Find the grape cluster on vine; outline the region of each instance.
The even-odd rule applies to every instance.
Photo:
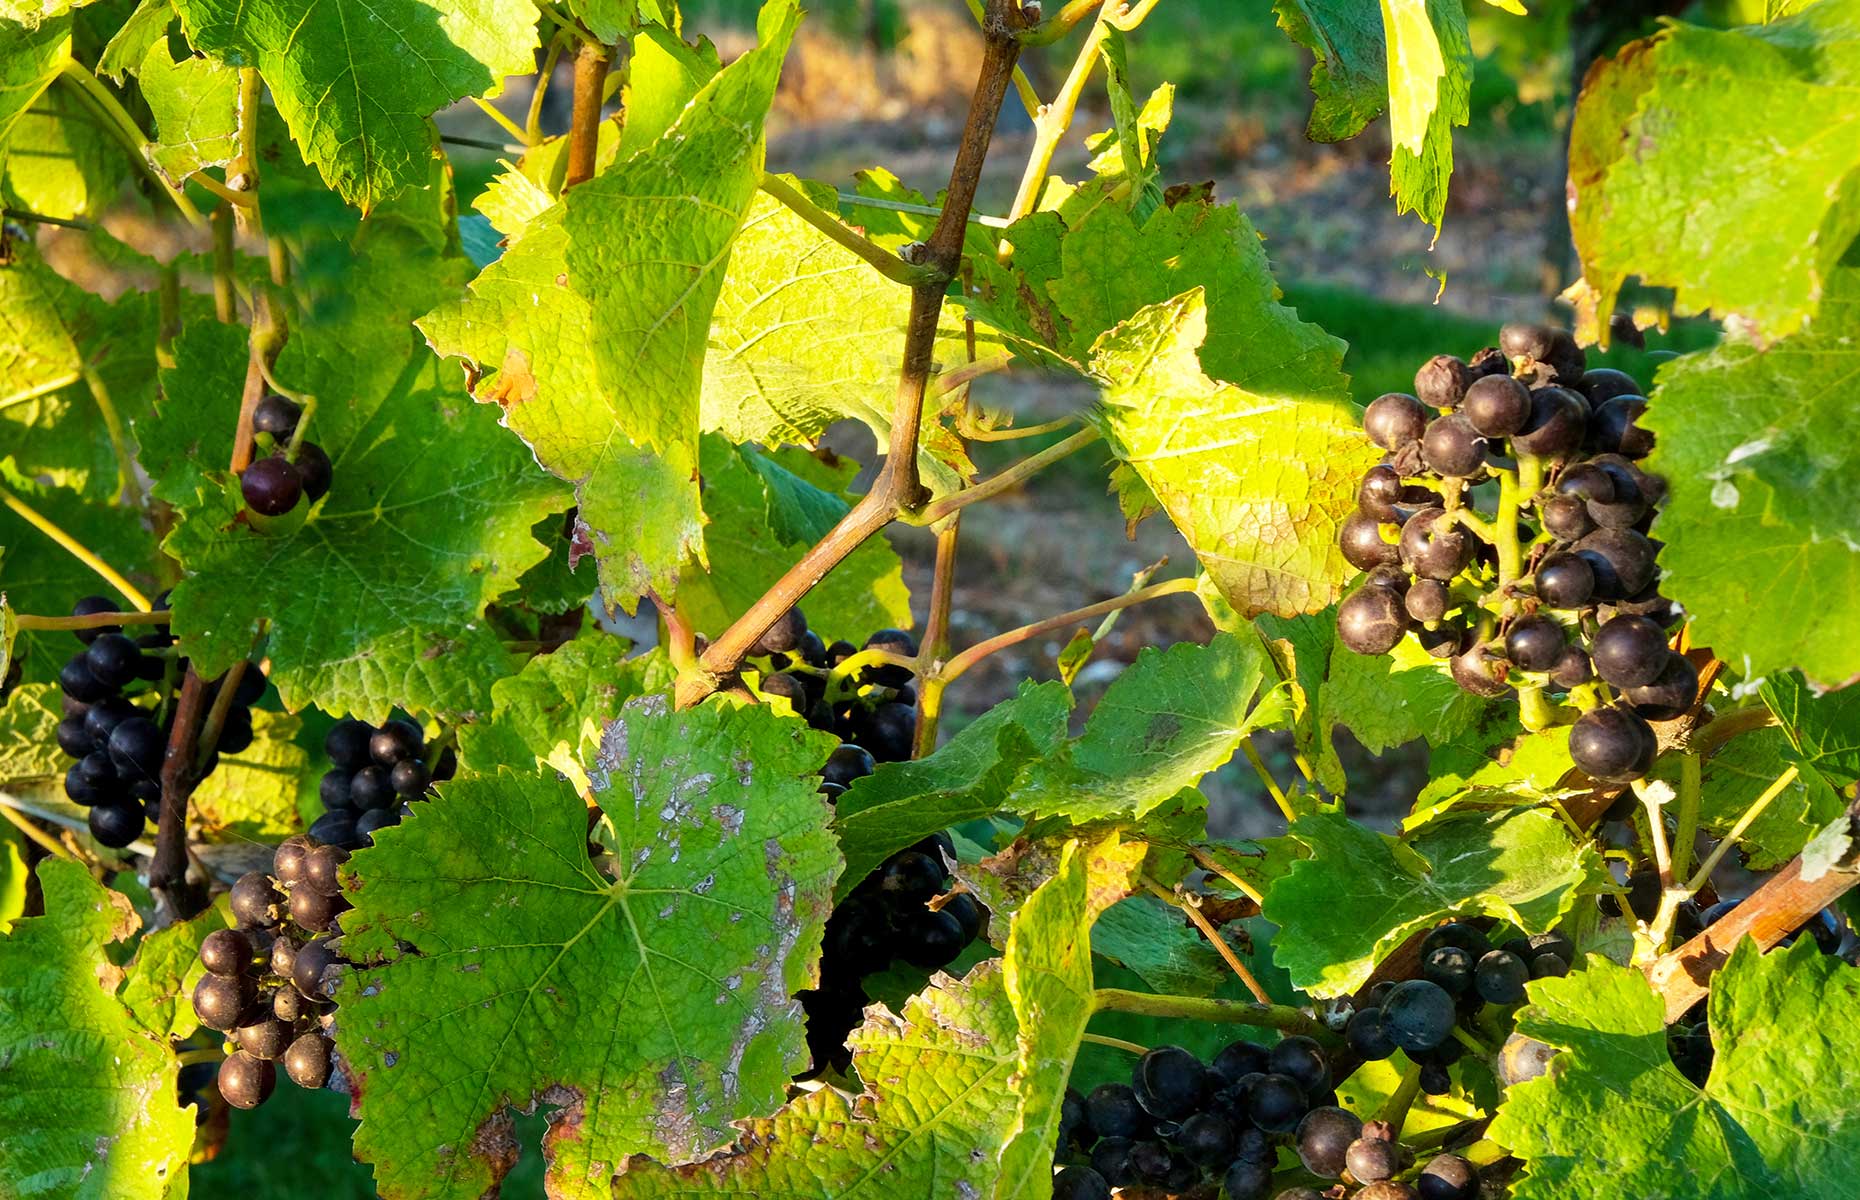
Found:
[[[248,509],[264,518],[280,517],[297,507],[301,499],[313,503],[327,493],[333,480],[333,464],[325,451],[315,443],[295,437],[303,412],[302,405],[275,393],[264,396],[253,411],[253,427],[259,449],[269,451],[251,462],[240,475],[241,492]]]
[[[1323,1195],[1373,1200],[1476,1200],[1479,1188],[1477,1172],[1464,1159],[1445,1154],[1424,1165],[1412,1184],[1397,1179],[1412,1163],[1388,1123],[1362,1121],[1338,1104],[1330,1061],[1318,1041],[1293,1034],[1268,1047],[1246,1040],[1230,1043],[1206,1063],[1180,1046],[1163,1046],[1145,1052],[1134,1066],[1129,1084],[1105,1082],[1084,1096],[1069,1088],[1062,1107],[1053,1194],[1056,1200],[1108,1200],[1112,1189],[1150,1189],[1173,1194],[1220,1194],[1228,1200],[1265,1200],[1273,1195],[1280,1148],[1292,1149],[1306,1174],[1341,1182]],[[1317,1200],[1318,1191],[1296,1186],[1277,1191],[1278,1200]]]
[[[870,999],[863,981],[899,960],[929,971],[950,965],[980,933],[985,911],[967,891],[949,892],[954,841],[940,832],[890,856],[835,908],[825,928],[819,987],[801,992],[814,1071],[846,1068],[851,1062],[845,1041]],[[843,739],[823,767],[819,791],[832,803],[880,763],[909,760],[917,728],[912,670],[890,661],[846,665],[863,649],[908,658],[917,655],[917,642],[905,631],[887,628],[870,635],[861,649],[844,640],[828,644],[808,626],[800,608],[787,612],[750,650],[768,665],[757,688],[764,696],[784,699],[813,726]]]
[[[436,753],[426,745],[423,730],[412,721],[395,718],[378,727],[352,718],[339,721],[325,737],[325,751],[333,765],[322,777],[318,788],[324,811],[308,831],[317,841],[352,849],[371,844],[375,831],[398,824],[410,802],[423,798],[431,784],[451,778],[457,768],[456,754],[449,745]]]
[[[206,971],[193,992],[193,1008],[203,1026],[227,1034],[233,1048],[218,1069],[217,1084],[221,1097],[234,1108],[251,1109],[264,1102],[274,1090],[279,1062],[290,1079],[303,1088],[321,1088],[331,1080],[334,1046],[329,1030],[336,1009],[327,992],[330,968],[340,964],[338,918],[349,906],[342,895],[339,872],[349,852],[303,834],[282,841],[275,853],[271,873],[253,871],[236,880],[228,897],[236,928],[215,930],[203,940],[198,957]]]
[[[159,822],[161,791],[160,774],[175,721],[174,685],[187,671],[187,661],[174,656],[175,637],[164,628],[132,638],[118,625],[103,625],[75,631],[83,646],[59,671],[64,713],[55,733],[61,750],[76,762],[65,772],[64,793],[72,802],[86,807],[89,831],[100,845],[121,849],[143,835],[146,822]],[[253,742],[252,705],[264,691],[265,677],[255,662],[241,674],[213,748],[194,764],[193,775],[202,780],[216,768],[221,754],[238,754]],[[71,615],[81,617],[118,611],[118,605],[101,596],[85,596],[74,605]],[[214,705],[220,684],[209,685],[203,703]]]
[[[1531,729],[1562,719],[1544,697],[1561,695],[1574,712],[1569,748],[1576,764],[1596,780],[1622,784],[1646,775],[1659,748],[1649,722],[1679,717],[1694,704],[1700,678],[1691,660],[1669,648],[1668,632],[1683,614],[1658,590],[1657,543],[1647,535],[1667,484],[1639,466],[1654,440],[1638,423],[1648,404],[1637,381],[1617,369],[1588,369],[1585,353],[1567,332],[1537,325],[1506,325],[1499,342],[1468,361],[1436,355],[1416,375],[1416,393],[1385,393],[1364,410],[1363,429],[1388,456],[1366,473],[1338,538],[1345,558],[1368,575],[1338,609],[1338,638],[1358,654],[1386,654],[1410,636],[1468,692],[1492,698],[1519,691]]]

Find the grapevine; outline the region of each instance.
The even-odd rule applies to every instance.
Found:
[[[1860,72],[1860,0],[1673,6],[1497,0],[1233,6],[1200,0],[890,0],[805,12],[799,2],[41,0],[0,9],[0,1197],[356,1194],[410,1200],[490,1196],[1286,1200],[1844,1200],[1852,1194],[1860,1005],[1860,456],[1851,437],[1860,322],[1853,81]],[[1292,62],[1303,137],[1360,146],[1274,169],[1262,150],[1237,190],[1202,168],[1282,118],[1262,79]],[[853,172],[795,131],[828,109],[935,152]],[[1316,238],[1333,260],[1479,319],[1310,283]],[[1459,231],[1500,229],[1544,241],[1531,271]],[[865,119],[835,50],[882,82]],[[1373,228],[1311,221],[1342,191]],[[1106,565],[1098,527],[1157,550]]]

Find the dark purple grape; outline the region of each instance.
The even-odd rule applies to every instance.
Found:
[[[1599,407],[1617,396],[1628,395],[1644,395],[1639,383],[1624,372],[1609,368],[1597,368],[1587,371],[1575,385],[1575,389],[1586,397],[1593,407]]]
[[[1631,459],[1643,458],[1652,450],[1655,440],[1652,434],[1638,426],[1637,421],[1647,408],[1647,399],[1637,395],[1619,395],[1609,399],[1598,407],[1590,423],[1589,444],[1596,451],[1620,454]]]
[[[255,735],[250,709],[234,706],[227,711],[215,749],[219,754],[236,755],[250,747]]]
[[[1420,1200],[1478,1200],[1480,1193],[1480,1178],[1477,1170],[1468,1160],[1452,1154],[1441,1154],[1428,1162],[1417,1179],[1417,1186]]]
[[[262,398],[254,408],[253,417],[254,432],[267,433],[280,440],[288,439],[293,433],[301,416],[301,407],[293,401],[279,394],[271,393]]]
[[[347,905],[337,897],[324,895],[308,887],[302,886],[292,889],[288,899],[288,909],[291,919],[302,928],[313,933],[332,930],[332,921]]]
[[[423,749],[423,735],[419,727],[408,721],[400,719],[392,719],[373,733],[369,743],[370,756],[375,763],[384,768],[389,768],[406,759],[418,757]]]
[[[1609,706],[1584,713],[1571,728],[1569,747],[1574,764],[1599,782],[1626,783],[1646,775],[1657,752],[1657,742],[1643,717],[1622,706]]]
[[[274,1060],[280,1057],[292,1040],[292,1026],[270,1015],[240,1026],[232,1035],[241,1050],[255,1058],[263,1060]]]
[[[348,851],[337,845],[321,845],[310,848],[306,853],[301,874],[301,882],[304,887],[327,896],[335,896],[341,892],[340,869],[349,857]]]
[[[296,464],[301,477],[304,493],[312,503],[327,494],[333,482],[333,465],[327,453],[316,443],[305,441],[299,445]]]
[[[1464,994],[1471,985],[1475,966],[1474,956],[1460,946],[1444,945],[1437,947],[1423,958],[1422,978],[1439,986],[1450,994],[1456,996]]]
[[[267,516],[280,516],[294,508],[301,497],[303,484],[299,468],[280,457],[269,457],[255,460],[241,475],[241,492],[247,506],[255,512]]]
[[[348,845],[356,840],[356,815],[354,811],[345,809],[326,812],[312,823],[308,831],[310,836],[320,842],[338,845]]]
[[[401,807],[396,805],[362,812],[356,819],[355,824],[356,837],[365,845],[373,845],[375,834],[381,829],[398,825],[401,819]]]
[[[1342,1108],[1328,1106],[1312,1109],[1300,1122],[1296,1131],[1296,1150],[1303,1165],[1313,1174],[1322,1178],[1335,1179],[1342,1175],[1349,1146],[1361,1135],[1363,1126],[1360,1120]]]
[[[1595,577],[1595,597],[1602,600],[1617,600],[1636,594],[1653,582],[1656,570],[1656,550],[1645,536],[1633,530],[1600,529],[1584,537],[1574,547],[1575,552],[1589,562]]]
[[[1465,362],[1456,356],[1443,354],[1434,357],[1421,367],[1415,378],[1416,396],[1424,403],[1436,409],[1452,409],[1459,405],[1475,377]]]
[[[359,812],[383,808],[398,801],[387,769],[379,765],[371,764],[356,771],[350,781],[350,806]]]
[[[119,696],[110,696],[89,706],[82,719],[85,731],[90,737],[93,747],[98,750],[107,750],[110,738],[118,725],[132,717],[143,716],[143,711]]]
[[[86,782],[100,790],[110,790],[120,781],[113,763],[107,753],[100,751],[93,751],[78,761],[77,768],[78,773]]]
[[[324,746],[326,754],[336,766],[354,770],[370,762],[370,744],[374,731],[372,726],[355,719],[344,719],[331,728],[325,738]]]
[[[1574,464],[1559,474],[1555,485],[1557,494],[1573,496],[1585,501],[1613,501],[1616,497],[1616,481],[1612,473],[1595,463],[1583,462]]]
[[[1329,1091],[1331,1086],[1330,1067],[1322,1049],[1316,1041],[1302,1035],[1293,1035],[1283,1038],[1271,1048],[1269,1059],[1269,1073],[1277,1073],[1293,1079],[1308,1096],[1320,1096]]]
[[[1578,609],[1589,603],[1594,591],[1594,571],[1587,560],[1573,553],[1555,552],[1546,556],[1540,563],[1535,573],[1535,587],[1538,597],[1552,608],[1568,610]]]
[[[1404,603],[1409,616],[1417,622],[1432,622],[1442,619],[1451,604],[1451,594],[1447,585],[1442,581],[1431,579],[1418,579],[1406,592]]]
[[[809,629],[806,619],[800,608],[790,609],[775,621],[751,646],[749,652],[752,656],[763,657],[774,654],[791,652],[798,646],[802,637]]]
[[[1178,1149],[1191,1161],[1203,1167],[1213,1168],[1231,1161],[1237,1133],[1231,1122],[1219,1115],[1206,1112],[1197,1112],[1184,1119],[1173,1140]]]
[[[335,767],[323,774],[319,782],[319,797],[326,811],[341,810],[352,810],[355,806],[351,795],[353,773],[349,768]]]
[[[240,928],[249,930],[269,928],[276,924],[283,906],[284,899],[273,885],[269,877],[260,871],[253,871],[241,876],[229,891],[229,907]]]
[[[1346,560],[1361,570],[1369,570],[1378,566],[1398,563],[1400,558],[1399,548],[1394,538],[1399,536],[1395,526],[1380,521],[1372,514],[1362,509],[1354,510],[1345,520],[1339,532],[1339,546]]]
[[[876,761],[870,753],[861,747],[850,743],[841,743],[830,755],[822,768],[821,775],[823,781],[848,787],[856,780],[872,774],[876,767]]]
[[[1590,652],[1596,673],[1610,685],[1622,689],[1651,684],[1666,666],[1669,654],[1666,633],[1657,623],[1645,617],[1621,614],[1602,624],[1591,640]]]
[[[97,702],[112,694],[114,689],[96,678],[89,667],[86,652],[81,651],[65,663],[59,674],[59,683],[65,696],[88,704]]]
[[[1090,1165],[1111,1187],[1124,1187],[1134,1184],[1136,1179],[1129,1163],[1130,1151],[1134,1142],[1127,1136],[1099,1137],[1090,1152]]]
[[[1308,1110],[1309,1102],[1294,1080],[1286,1076],[1268,1073],[1257,1078],[1248,1099],[1248,1116],[1257,1127],[1269,1133],[1292,1133]]]
[[[1244,1160],[1235,1160],[1227,1169],[1221,1178],[1224,1197],[1228,1200],[1266,1200],[1270,1192],[1272,1172],[1269,1164]],[[1319,1193],[1311,1192],[1312,1198],[1317,1198]],[[1281,1193],[1280,1200],[1290,1193]]]
[[[1524,999],[1526,984],[1529,978],[1529,969],[1524,960],[1504,950],[1492,950],[1481,958],[1474,969],[1474,985],[1479,996],[1489,1003],[1503,1005],[1517,1004]]]
[[[314,1090],[322,1087],[328,1082],[332,1066],[330,1041],[322,1032],[312,1031],[297,1037],[286,1050],[283,1057],[286,1073],[297,1086]]]
[[[1466,391],[1462,412],[1475,430],[1489,438],[1508,437],[1523,428],[1528,421],[1532,410],[1530,390],[1520,381],[1506,374],[1492,374],[1476,380]]]
[[[1565,649],[1550,672],[1551,682],[1560,688],[1567,690],[1587,684],[1594,678],[1590,657],[1580,647],[1570,646]]]
[[[273,1063],[250,1055],[242,1051],[237,1051],[228,1057],[220,1066],[217,1078],[217,1087],[223,1099],[233,1107],[245,1110],[256,1108],[272,1095],[276,1082],[276,1071]]]
[[[1458,413],[1451,413],[1437,418],[1429,424],[1423,438],[1422,447],[1423,460],[1427,467],[1441,476],[1463,478],[1476,474],[1485,465],[1486,439],[1465,416]]]
[[[1511,446],[1517,454],[1559,459],[1581,447],[1586,421],[1586,403],[1576,394],[1565,388],[1552,386],[1533,389],[1531,414],[1524,427],[1511,436]]]
[[[1492,698],[1506,695],[1510,689],[1507,679],[1510,666],[1505,659],[1493,656],[1482,644],[1476,644],[1451,658],[1449,665],[1451,677],[1464,690],[1471,694]]]
[[[1202,1104],[1210,1088],[1210,1071],[1192,1054],[1177,1046],[1164,1046],[1150,1050],[1139,1059],[1132,1073],[1132,1087],[1138,1103],[1155,1119],[1167,1121],[1180,1121]]]
[[[1626,688],[1623,698],[1640,716],[1650,721],[1675,720],[1690,710],[1698,695],[1699,677],[1697,669],[1685,655],[1669,652],[1657,677],[1650,683]]]
[[[1530,978],[1563,977],[1569,973],[1570,965],[1566,960],[1555,954],[1544,953],[1537,956],[1530,961]]]
[[[1509,658],[1522,670],[1534,672],[1546,672],[1552,669],[1560,659],[1567,644],[1563,626],[1553,619],[1542,616],[1529,616],[1515,622],[1506,636],[1506,651]]]
[[[139,803],[126,802],[122,803],[97,803],[87,812],[87,823],[91,835],[99,844],[114,849],[125,848],[142,835],[146,824],[146,813]]]
[[[1556,382],[1560,384],[1575,384],[1585,375],[1587,366],[1586,352],[1567,331],[1558,330],[1553,334],[1547,358],[1542,360],[1552,366]]]
[[[1086,1097],[1087,1116],[1091,1129],[1101,1138],[1115,1137],[1136,1139],[1148,1136],[1152,1122],[1137,1100],[1134,1091],[1128,1084],[1106,1083],[1095,1088]]]
[[[947,966],[957,958],[969,941],[961,924],[954,915],[943,911],[933,911],[926,908],[914,914],[900,930],[902,941],[899,951],[904,960],[925,970],[937,970]]]
[[[1369,468],[1360,483],[1357,496],[1359,509],[1379,521],[1396,522],[1400,520],[1397,509],[1402,500],[1404,490],[1399,472],[1389,465],[1382,464]]]
[[[892,857],[879,872],[879,892],[896,907],[922,905],[942,891],[947,881],[947,873],[939,862],[920,852],[905,850]]]
[[[208,934],[203,940],[199,952],[199,958],[203,966],[212,974],[232,976],[243,975],[251,969],[254,953],[252,942],[243,931],[232,929],[220,929]]]
[[[327,943],[321,939],[313,939],[300,947],[293,961],[292,981],[298,992],[307,1000],[320,1001],[326,997],[323,988],[326,971],[337,961]]]
[[[1337,622],[1339,640],[1349,649],[1360,654],[1378,655],[1386,653],[1399,643],[1409,624],[1402,597],[1389,588],[1364,587],[1343,600],[1338,609]]]
[[[1588,511],[1588,504],[1575,496],[1557,495],[1543,500],[1538,508],[1545,530],[1560,542],[1575,542],[1595,530],[1595,524]]]
[[[1269,1070],[1270,1054],[1266,1047],[1246,1040],[1238,1040],[1228,1044],[1217,1053],[1211,1063],[1211,1068],[1217,1077],[1227,1084],[1232,1084],[1249,1074],[1263,1074]]]
[[[1491,949],[1490,941],[1482,930],[1477,926],[1465,921],[1449,921],[1433,928],[1424,935],[1420,949],[1423,958],[1442,946],[1453,946],[1467,951],[1475,960]]]
[[[1381,1023],[1388,1037],[1400,1048],[1412,1055],[1433,1050],[1449,1038],[1457,1017],[1453,997],[1438,985],[1424,980],[1408,980],[1395,984],[1381,1006]]]
[[[1407,444],[1421,438],[1425,432],[1427,423],[1426,411],[1416,397],[1401,393],[1389,393],[1379,397],[1366,408],[1363,418],[1363,427],[1370,440],[1384,450],[1395,451]]]
[[[1374,1184],[1391,1178],[1402,1166],[1400,1148],[1391,1140],[1365,1135],[1352,1143],[1346,1152],[1345,1165],[1350,1175],[1361,1184]]]
[[[241,1017],[254,1002],[257,995],[256,983],[249,976],[208,974],[203,976],[195,986],[192,997],[194,1011],[201,1024],[216,1031],[229,1032],[236,1027]]]
[[[92,805],[98,803],[105,798],[105,793],[94,784],[87,780],[78,766],[74,765],[65,773],[63,789],[68,799],[79,805]]]
[[[93,640],[85,653],[85,660],[92,676],[109,690],[120,688],[139,677],[142,660],[142,653],[133,640],[119,633],[105,633]]]
[[[1099,1173],[1088,1167],[1076,1165],[1064,1166],[1053,1178],[1052,1200],[1110,1200],[1111,1195],[1110,1186]]]
[[[1379,1061],[1390,1057],[1397,1048],[1382,1026],[1380,1008],[1372,1006],[1360,1010],[1353,1015],[1345,1031],[1346,1040],[1351,1050],[1366,1061]]]
[[[1475,541],[1467,531],[1447,519],[1443,509],[1430,507],[1413,514],[1403,525],[1400,540],[1400,557],[1417,575],[1445,581],[1452,579],[1472,561]]]
[[[1525,323],[1509,323],[1500,328],[1499,345],[1504,354],[1513,359],[1526,358],[1536,361],[1548,361],[1559,331],[1550,326]]]
[[[870,749],[876,761],[900,762],[910,759],[917,725],[916,712],[913,704],[893,700],[879,704],[869,714],[859,740]]]
[[[72,607],[71,615],[79,617],[91,616],[101,613],[124,611],[118,603],[102,596],[89,595],[79,599]],[[121,633],[123,628],[119,625],[104,625],[72,631],[78,639],[87,644],[91,643],[99,636],[106,633]]]
[[[424,765],[415,759],[405,759],[395,764],[389,774],[389,781],[394,793],[404,797],[418,797],[423,795],[430,781],[430,777]]]
[[[69,757],[81,759],[93,751],[95,742],[93,738],[86,728],[87,716],[74,716],[62,718],[57,727],[56,736],[59,747]]]

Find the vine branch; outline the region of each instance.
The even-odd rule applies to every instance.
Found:
[[[584,42],[575,58],[572,107],[564,191],[592,178],[596,170],[600,123],[606,77],[612,60],[612,53],[607,46],[593,42]],[[486,105],[519,140],[527,140],[527,134]]]
[[[905,262],[902,258],[853,230],[832,213],[815,204],[779,175],[764,173],[759,185],[761,189],[829,238],[875,268],[886,278],[906,286],[947,282],[935,268]]]
[[[160,774],[161,800],[155,847],[149,875],[149,887],[175,919],[186,919],[198,911],[202,898],[187,886],[188,857],[186,843],[187,803],[194,781],[195,745],[205,713],[205,685],[191,665],[184,680]]]
[[[1093,991],[1093,1012],[1121,1012],[1147,1016],[1183,1018],[1211,1023],[1248,1025],[1308,1036],[1326,1045],[1335,1046],[1339,1039],[1307,1012],[1288,1006],[1226,999],[1143,993],[1124,989],[1104,988]]]
[[[952,681],[988,655],[1045,633],[1113,612],[1157,597],[1193,591],[1197,582],[1191,577],[1181,577],[1134,590],[1123,595],[1008,631],[978,643],[954,657],[937,673],[945,683]]]

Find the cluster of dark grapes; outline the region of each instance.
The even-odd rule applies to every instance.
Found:
[[[1669,649],[1667,631],[1683,614],[1658,591],[1657,546],[1647,535],[1666,482],[1636,465],[1652,449],[1653,437],[1636,423],[1648,404],[1637,381],[1617,369],[1587,369],[1585,353],[1566,332],[1538,325],[1506,325],[1499,342],[1467,362],[1446,354],[1431,359],[1416,376],[1416,394],[1381,395],[1364,413],[1364,431],[1389,455],[1363,476],[1356,509],[1339,533],[1342,554],[1368,578],[1338,609],[1339,640],[1359,654],[1385,654],[1411,633],[1470,693],[1502,697],[1519,681],[1556,693],[1578,692],[1583,712],[1570,732],[1571,757],[1594,779],[1622,784],[1646,775],[1658,748],[1649,721],[1675,718],[1692,707],[1698,675],[1688,658]],[[1521,576],[1497,588],[1498,549],[1474,530],[1494,517],[1474,511],[1478,486],[1526,461],[1542,471],[1543,487],[1519,499],[1517,537],[1525,555]],[[1461,521],[1455,512],[1481,516],[1481,522]]]
[[[1420,1067],[1420,1089],[1431,1095],[1445,1094],[1451,1087],[1449,1068],[1463,1056],[1466,1046],[1454,1035],[1455,1027],[1477,1015],[1486,1005],[1513,1006],[1523,1003],[1530,979],[1568,975],[1574,955],[1574,943],[1558,932],[1514,938],[1495,948],[1484,931],[1469,922],[1449,922],[1430,931],[1422,940],[1420,977],[1401,981],[1383,981],[1370,990],[1368,1004],[1350,1017],[1345,1039],[1356,1054],[1369,1062],[1390,1058],[1398,1048]]]
[[[325,812],[312,825],[308,834],[318,842],[352,849],[371,844],[375,830],[399,824],[408,804],[425,796],[430,785],[451,778],[457,769],[456,754],[449,746],[431,756],[420,727],[412,721],[395,718],[378,727],[353,719],[340,720],[325,737],[325,750],[333,765],[321,778],[319,790]]]
[[[333,1043],[328,1030],[336,1010],[327,992],[329,968],[339,963],[339,916],[349,907],[341,893],[339,870],[349,855],[343,848],[300,835],[284,840],[275,852],[272,873],[252,871],[235,882],[228,897],[237,928],[216,930],[204,939],[198,956],[206,971],[193,992],[193,1008],[202,1025],[229,1035],[234,1047],[219,1067],[216,1084],[224,1101],[246,1110],[261,1104],[274,1091],[278,1062],[295,1084],[310,1089],[323,1087],[331,1078]]]
[[[145,823],[158,821],[161,791],[159,776],[174,721],[174,707],[163,702],[171,690],[163,685],[183,675],[188,664],[169,655],[176,639],[164,628],[131,639],[119,625],[76,630],[85,647],[65,663],[60,672],[64,716],[57,727],[57,742],[65,754],[78,761],[65,773],[64,791],[74,803],[87,807],[90,833],[101,845],[122,849],[144,833]],[[253,740],[251,706],[263,692],[266,679],[257,664],[249,664],[240,679],[214,749],[195,765],[195,776],[203,779],[214,769],[221,754],[238,754]],[[86,596],[72,607],[75,617],[119,611],[118,605],[102,596]],[[219,684],[208,688],[204,703],[213,704]]]
[[[254,409],[253,426],[255,434],[262,436],[258,447],[269,452],[253,460],[241,474],[241,492],[248,509],[266,518],[288,514],[306,495],[312,504],[328,492],[334,475],[331,460],[318,444],[305,440],[298,443],[294,459],[287,452],[302,414],[300,405],[278,394],[267,394]]]
[[[801,992],[815,1071],[846,1068],[851,1059],[844,1042],[869,1001],[863,980],[900,960],[929,971],[950,965],[980,933],[984,910],[967,891],[947,894],[954,843],[940,832],[890,857],[838,905],[827,922],[819,988]],[[856,780],[872,773],[878,763],[910,759],[916,730],[915,694],[911,669],[892,663],[872,664],[834,687],[835,670],[861,649],[844,640],[827,645],[797,608],[789,611],[749,651],[768,665],[758,688],[765,697],[782,697],[813,726],[842,739],[823,767],[820,790],[831,804]],[[919,648],[907,631],[885,628],[870,636],[863,647],[914,658]]]
[[[1475,1200],[1480,1189],[1477,1171],[1463,1159],[1445,1154],[1426,1164],[1412,1184],[1396,1180],[1410,1165],[1388,1124],[1362,1122],[1337,1104],[1329,1061],[1316,1040],[1292,1034],[1269,1048],[1245,1040],[1229,1044],[1207,1064],[1180,1046],[1158,1047],[1140,1056],[1129,1084],[1105,1083],[1083,1096],[1069,1088],[1062,1108],[1053,1194],[1056,1200],[1108,1200],[1112,1188],[1151,1188],[1166,1192],[1198,1194],[1216,1185],[1228,1200],[1267,1200],[1280,1146],[1292,1146],[1306,1171],[1322,1179],[1344,1181],[1322,1195],[1370,1200]],[[1278,1200],[1318,1200],[1320,1193],[1304,1186],[1277,1192]]]

